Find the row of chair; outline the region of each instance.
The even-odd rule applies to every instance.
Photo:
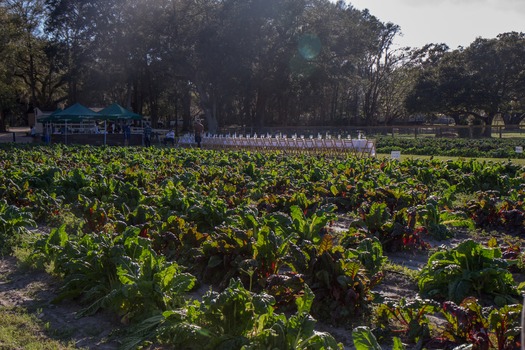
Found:
[[[242,149],[262,151],[269,150],[279,150],[289,153],[304,153],[338,155],[346,155],[350,153],[360,156],[375,156],[375,141],[366,139],[318,138],[290,138],[278,137],[274,138],[264,137],[224,137],[212,136],[210,137],[204,137],[202,141],[202,146],[211,149]],[[189,137],[178,140],[181,145],[191,145],[194,141]]]

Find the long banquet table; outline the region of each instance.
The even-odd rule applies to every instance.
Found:
[[[332,153],[337,154],[352,153],[360,155],[364,155],[375,156],[375,141],[370,139],[362,138],[353,139],[349,138],[344,138],[282,137],[253,137],[237,136],[207,135],[202,138],[202,147],[216,149],[243,149],[266,150],[280,150],[292,152],[325,153]],[[192,147],[196,146],[193,135],[189,134],[185,134],[180,137],[178,141],[179,146],[186,147]]]

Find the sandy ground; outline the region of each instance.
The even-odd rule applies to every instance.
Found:
[[[57,290],[59,286],[59,282],[46,273],[37,271],[20,269],[14,258],[5,257],[0,259],[0,308],[7,308],[20,307],[25,309],[30,313],[36,314],[43,322],[49,324],[49,336],[67,341],[71,340],[79,347],[83,349],[111,350],[118,349],[119,344],[111,338],[111,332],[119,327],[110,319],[107,315],[101,314],[87,317],[77,318],[75,313],[80,310],[80,306],[73,301],[69,302],[53,303],[57,295]]]

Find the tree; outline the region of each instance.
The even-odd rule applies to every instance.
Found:
[[[183,109],[184,125],[189,128],[191,117],[197,113],[205,113],[209,132],[215,132],[220,125],[232,124],[243,125],[256,129],[269,125],[350,123],[354,116],[366,115],[375,123],[386,114],[399,116],[399,106],[394,106],[394,97],[402,82],[402,74],[393,75],[398,59],[389,47],[398,31],[397,25],[382,23],[365,12],[359,11],[341,1],[334,3],[328,0],[90,0],[80,2],[71,0],[46,0],[49,17],[47,23],[48,33],[58,48],[57,55],[62,61],[69,103],[79,101],[95,105],[117,101],[135,111],[149,114],[153,121]],[[197,101],[200,110],[191,110],[189,101]]]
[[[391,23],[384,24],[366,12],[365,13],[368,17],[369,22],[375,35],[371,41],[366,59],[362,63],[360,68],[363,81],[363,89],[364,93],[363,100],[363,115],[368,125],[373,125],[378,123],[379,118],[380,100],[385,88],[386,81],[391,73],[397,60],[396,55],[391,52],[391,48],[394,37],[399,33],[400,27]]]
[[[0,131],[6,131],[7,118],[16,108],[18,104],[17,101],[21,87],[16,77],[12,68],[15,64],[16,60],[17,44],[20,37],[20,32],[17,28],[16,24],[18,19],[12,14],[8,10],[4,2],[0,2]]]
[[[507,123],[521,121],[522,102],[521,98],[525,91],[525,54],[524,35],[516,33],[500,34],[496,39],[489,39],[477,38],[467,49],[460,49],[440,55],[433,65],[424,66],[415,86],[407,100],[407,107],[411,112],[438,113],[453,117],[457,125],[466,124],[467,118],[473,118],[474,123],[478,122],[484,124],[483,136],[491,137],[491,126],[496,116],[501,115]]]
[[[471,85],[473,92],[469,113],[477,119],[483,122],[487,126],[485,136],[491,136],[490,128],[496,116],[508,114],[513,102],[525,92],[525,37],[523,33],[507,33],[499,35],[496,39],[476,39],[465,51],[467,66],[471,73],[469,77],[472,81]]]
[[[43,23],[45,19],[45,12],[43,0],[6,0],[8,11],[17,19],[15,25],[20,34],[17,43],[15,67],[15,76],[19,78],[26,87],[28,96],[24,98],[25,102],[31,106],[46,109],[54,109],[59,101],[65,97],[65,92],[62,88],[63,84],[59,61],[57,61],[56,48],[47,39],[42,32]]]
[[[85,78],[90,72],[90,67],[89,62],[94,62],[93,40],[92,29],[102,20],[95,17],[99,12],[97,11],[104,1],[90,0],[83,1],[69,0],[45,0],[48,15],[46,23],[46,30],[56,48],[57,59],[61,60],[64,73],[64,80],[67,87],[67,102],[71,104],[79,101],[80,93]]]
[[[490,126],[497,115],[501,115],[507,126],[521,122],[523,111],[523,97],[525,93],[525,33],[510,32],[501,34],[494,39],[477,39],[470,45],[466,51],[474,73],[473,78],[477,80],[476,89],[476,94],[479,104],[478,108],[482,114],[475,116]]]

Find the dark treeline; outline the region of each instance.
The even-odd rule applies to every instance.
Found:
[[[525,38],[523,33],[504,33],[493,39],[479,38],[468,47],[451,50],[444,44],[430,44],[422,48],[400,48],[392,43],[402,28],[392,23],[384,23],[367,11],[360,11],[342,1],[314,0],[0,0],[0,128],[4,130],[7,120],[22,119],[25,112],[34,107],[51,110],[78,102],[91,107],[103,107],[115,102],[150,117],[154,125],[180,118],[187,129],[194,115],[205,114],[207,127],[211,132],[228,125],[243,125],[255,129],[267,126],[321,125],[377,125],[407,122],[415,115],[429,120],[446,115],[462,125],[470,123],[489,125],[499,116],[509,125],[517,125],[524,117],[525,93]]]

